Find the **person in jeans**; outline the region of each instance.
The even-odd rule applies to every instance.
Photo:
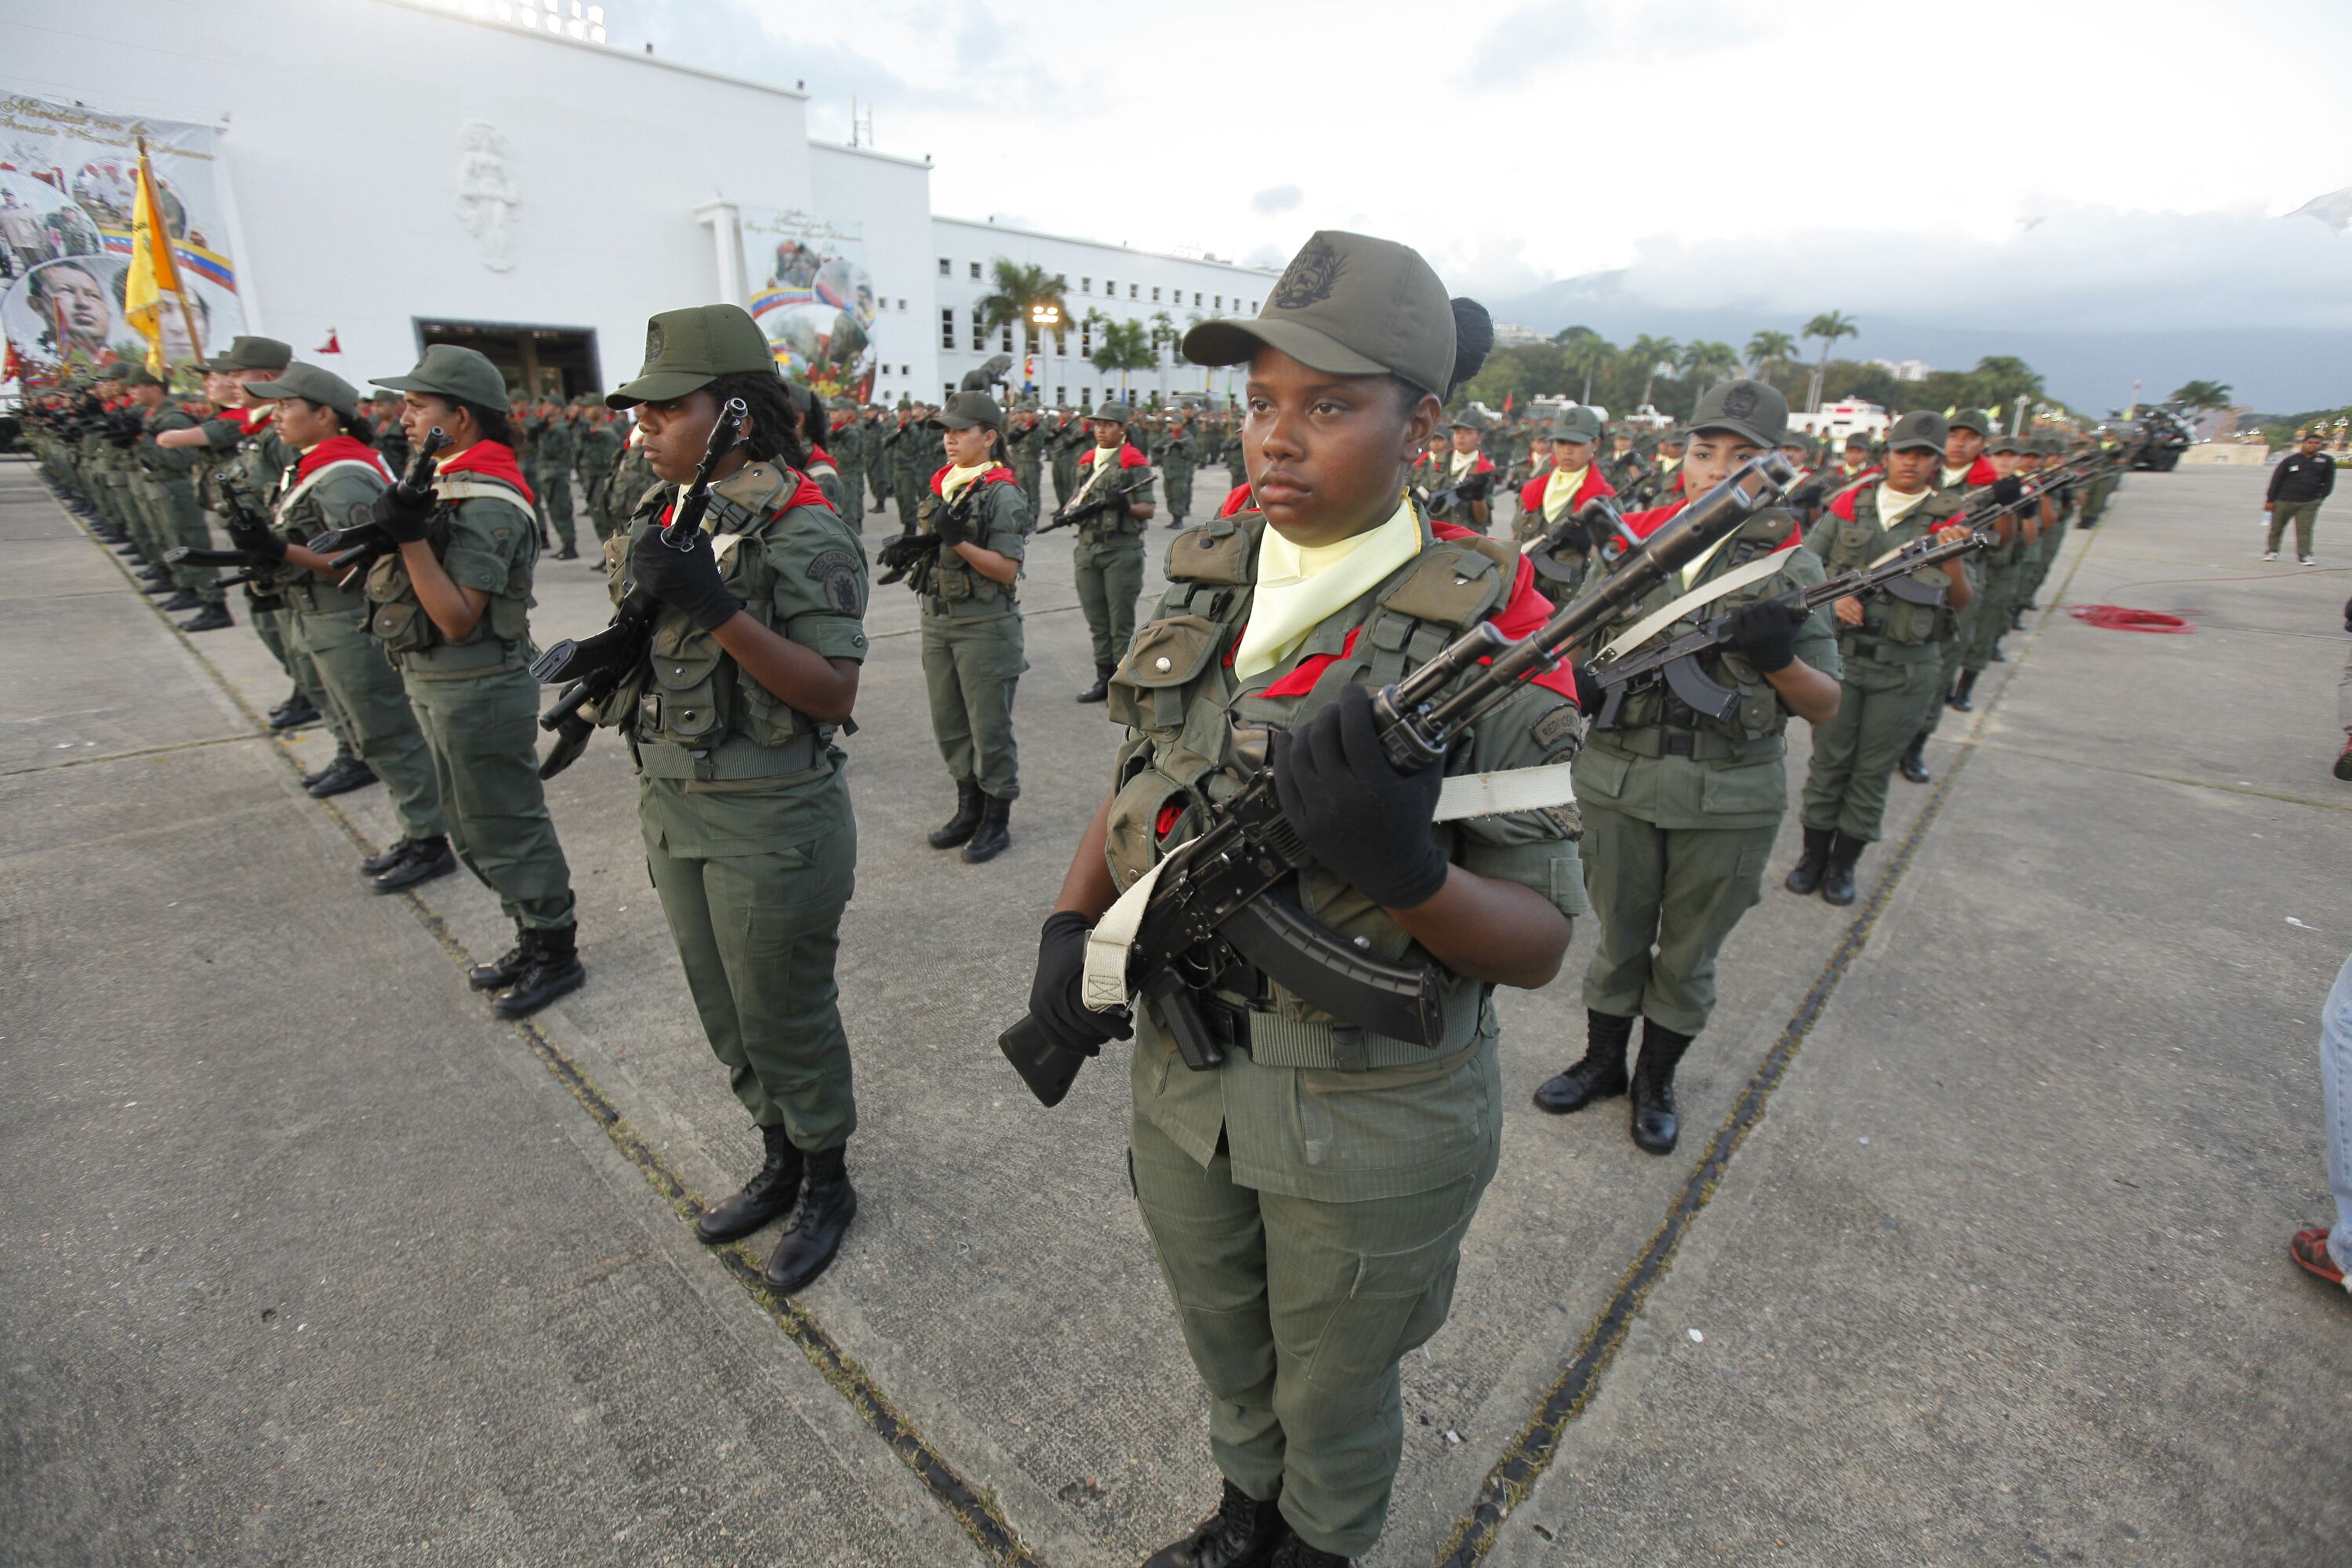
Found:
[[[2305,565],[2316,564],[2313,546],[2315,521],[2321,504],[2332,491],[2336,475],[2335,460],[2321,452],[2323,435],[2315,428],[2302,434],[2298,451],[2281,461],[2273,471],[2263,508],[2270,516],[2263,560],[2275,560],[2284,531],[2291,522],[2295,531],[2299,563]]]
[[[2333,766],[2334,776],[2340,781],[2352,782],[2352,653],[2347,653],[2345,672],[2339,682],[2338,705],[2339,722],[2347,739]],[[2352,600],[2347,600],[2345,608],[2345,625],[2347,634],[2352,634]]]
[[[2347,1271],[2352,1268],[2352,958],[2348,958],[2339,972],[2323,1011],[2320,1047],[2324,1107],[2327,1136],[2329,1182],[2336,1204],[2336,1225],[2296,1231],[2290,1243],[2290,1254],[2300,1267],[2332,1284],[2347,1287]]]

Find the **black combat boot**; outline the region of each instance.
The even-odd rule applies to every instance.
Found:
[[[363,858],[360,865],[360,872],[363,877],[372,878],[383,872],[407,857],[418,842],[404,837],[394,841],[385,848]]]
[[[369,879],[371,889],[379,894],[394,893],[455,871],[457,862],[446,836],[436,836],[427,840],[407,840],[405,851]]]
[[[521,933],[528,954],[512,982],[494,995],[491,1011],[503,1019],[525,1017],[584,984],[585,971],[576,953],[576,924],[555,928],[538,928]]]
[[[1144,1568],[1263,1568],[1290,1534],[1275,1499],[1262,1501],[1252,1499],[1231,1480],[1224,1480],[1219,1507],[1184,1537],[1159,1550],[1147,1560]]]
[[[201,608],[204,602],[190,590],[183,587],[160,602],[156,607],[166,613],[182,613]]]
[[[1108,680],[1115,668],[1097,667],[1096,681],[1076,696],[1076,700],[1081,703],[1094,703],[1107,700]]]
[[[2012,608],[2009,628],[2013,631],[2021,631],[2025,629],[2023,618],[2025,611],[2030,608],[2038,608],[2038,605],[2029,604]]]
[[[1645,1020],[1642,1047],[1633,1079],[1631,1129],[1633,1142],[1644,1151],[1661,1155],[1672,1152],[1678,1139],[1678,1119],[1672,1081],[1678,1064],[1695,1037],[1663,1027],[1654,1020]]]
[[[929,834],[928,840],[932,847],[940,849],[953,848],[967,842],[981,824],[983,795],[975,779],[957,781],[958,803],[954,815],[944,824]]]
[[[1946,699],[1948,706],[1956,710],[1966,712],[1974,710],[1971,694],[1978,677],[1978,671],[1963,669],[1958,676],[1951,691]]]
[[[1931,782],[1932,776],[1924,761],[1924,749],[1927,737],[1925,731],[1915,737],[1899,759],[1898,769],[1902,777],[1914,784],[1924,784]]]
[[[226,628],[236,625],[225,604],[213,603],[207,605],[190,619],[177,624],[183,633],[199,633]]]
[[[281,731],[315,721],[320,718],[319,711],[307,694],[298,687],[285,700],[270,710],[268,719],[271,731]]]
[[[326,777],[338,767],[346,763],[356,759],[345,745],[339,742],[337,749],[329,763],[320,769],[302,775],[300,782],[307,792],[316,782]]]
[[[1803,846],[1800,858],[1783,881],[1785,889],[1801,896],[1811,895],[1819,887],[1828,862],[1833,829],[1802,828]]]
[[[800,1206],[767,1263],[763,1275],[768,1287],[781,1295],[793,1295],[821,1276],[835,1256],[856,1212],[856,1194],[845,1173],[845,1148],[836,1148],[806,1154],[806,1182]]]
[[[377,776],[364,762],[348,753],[340,753],[327,769],[307,780],[305,787],[313,797],[326,798],[365,787],[377,782]]]
[[[566,542],[554,557],[558,560],[576,560],[581,558],[575,542]]]
[[[760,1127],[765,1152],[763,1163],[739,1192],[705,1210],[696,1220],[697,1237],[709,1244],[720,1245],[749,1236],[791,1210],[799,1194],[803,1173],[803,1159],[799,1150],[791,1143],[786,1129],[782,1124]]]
[[[1623,1094],[1627,1088],[1626,1059],[1634,1019],[1588,1009],[1588,1047],[1582,1058],[1539,1087],[1533,1095],[1533,1103],[1540,1110],[1552,1114],[1570,1114],[1597,1100]]]
[[[1997,639],[1989,651],[1989,663],[2007,663],[2006,657]]]
[[[1827,868],[1822,879],[1822,893],[1826,902],[1838,906],[1852,905],[1856,896],[1854,875],[1855,863],[1866,841],[1853,838],[1839,833],[1834,837],[1829,853]]]
[[[962,858],[968,863],[982,863],[994,858],[1009,846],[1009,814],[1011,800],[987,795],[983,791],[982,818],[977,829],[962,851]]]
[[[1326,1552],[1313,1546],[1293,1533],[1286,1538],[1268,1561],[1268,1568],[1351,1568],[1356,1560]]]
[[[467,974],[468,985],[476,991],[495,992],[513,984],[521,974],[530,952],[528,929],[518,925],[516,943],[493,960],[470,966]]]

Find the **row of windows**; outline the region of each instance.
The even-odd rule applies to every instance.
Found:
[[[959,347],[960,326],[957,310],[952,306],[940,309],[940,348],[955,352]],[[970,352],[982,353],[988,349],[987,331],[982,310],[974,307],[968,317]],[[1155,352],[1176,342],[1180,334],[1172,330],[1154,325],[1150,330],[1150,344]],[[1089,357],[1093,350],[1093,321],[1079,322],[1080,357]],[[1016,352],[1013,327],[1008,323],[1001,328],[998,347],[1006,353]],[[1052,333],[1053,353],[1066,356],[1069,338],[1066,331]]]
[[[1067,384],[1055,384],[1052,407],[1076,407],[1082,410],[1090,409],[1092,405],[1093,390],[1090,386],[1081,385],[1078,401],[1074,405],[1069,401]],[[943,395],[951,395],[959,390],[955,383],[943,384]],[[1114,390],[1107,387],[1104,392],[1107,399],[1114,397]]]
[[[942,257],[938,261],[939,276],[949,279],[954,275],[951,258]],[[1223,312],[1226,308],[1226,297],[1221,294],[1208,295],[1208,308]],[[1118,285],[1116,280],[1107,279],[1103,280],[1104,297],[1117,299]],[[970,280],[982,280],[982,263],[976,261],[968,262]],[[1166,289],[1169,298],[1165,302],[1183,305],[1185,289]],[[1142,285],[1130,281],[1126,299],[1140,302]],[[1081,277],[1078,292],[1084,295],[1092,295],[1094,279],[1089,277]],[[1163,286],[1150,286],[1150,302],[1163,302]],[[1203,307],[1203,291],[1194,290],[1190,303],[1195,308]],[[1231,302],[1236,313],[1244,310],[1244,298],[1235,295]],[[1258,300],[1249,300],[1246,311],[1253,314],[1258,310]]]

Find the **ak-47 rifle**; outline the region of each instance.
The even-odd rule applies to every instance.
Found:
[[[313,537],[307,548],[330,558],[330,567],[341,574],[337,581],[345,585],[366,573],[380,557],[395,552],[399,544],[379,523],[368,521],[342,529],[328,531]],[[396,488],[414,503],[422,504],[430,499],[434,478],[438,467],[437,454],[450,443],[442,426],[433,426],[413,457]]]
[[[1938,528],[1964,527],[1969,531],[1964,538],[1938,543],[1933,536],[1916,541],[1885,559],[1810,587],[1774,597],[1803,614],[1843,598],[1884,595],[1913,605],[1937,605],[1945,602],[1944,585],[1914,581],[1915,573],[2002,542],[1994,527],[2000,520],[2035,502],[2066,474],[2057,469],[2024,481],[2019,493],[1982,512],[1958,517]],[[1713,680],[1699,664],[1699,656],[1729,641],[1735,611],[1725,611],[1663,644],[1625,654],[1594,669],[1604,697],[1592,728],[1604,731],[1619,728],[1623,700],[1651,677],[1662,680],[1675,697],[1696,715],[1727,723],[1741,700],[1739,691]]]
[[[885,542],[877,551],[877,562],[885,569],[877,585],[887,585],[904,580],[918,596],[928,594],[944,545],[942,535],[936,531],[939,521],[951,519],[965,525],[967,539],[976,515],[976,503],[982,487],[979,481],[966,485],[954,501],[946,503],[935,518],[933,533],[919,532],[918,523],[910,521],[902,533]]]
[[[538,723],[558,738],[538,770],[542,780],[554,777],[578,758],[593,737],[594,725],[581,710],[612,694],[647,658],[658,602],[633,581],[625,583],[624,595],[607,629],[584,639],[562,639],[530,666],[532,678],[543,685],[570,683]],[[744,439],[750,413],[743,398],[730,398],[722,407],[691,482],[658,535],[665,545],[681,551],[691,550],[709,503],[711,475],[719,464]]]
[[[1528,540],[1520,547],[1539,578],[1551,584],[1576,584],[1583,574],[1556,560],[1553,552],[1565,547],[1578,550],[1580,553],[1599,551],[1604,570],[1611,570],[1642,542],[1631,530],[1613,496],[1596,496],[1582,507],[1565,515],[1549,530]]]
[[[1347,1025],[1436,1047],[1444,1033],[1438,972],[1382,963],[1313,921],[1283,889],[1312,858],[1280,805],[1270,762],[1210,811],[1206,829],[1163,859],[1127,952],[1126,991],[1150,1007],[1191,1070],[1221,1066],[1224,1053],[1196,994],[1235,965],[1248,965]],[[1515,640],[1486,621],[1374,699],[1383,747],[1396,766],[1415,770],[1443,759],[1477,721],[1529,677],[1556,668],[1572,646],[1778,496],[1794,473],[1778,453],[1760,454],[1641,543],[1618,572],[1582,600],[1560,609],[1528,637]],[[1034,1017],[1025,1016],[1000,1036],[1000,1047],[1043,1104],[1059,1103],[1086,1058],[1055,1043]]]
[[[1128,496],[1148,486],[1152,480],[1147,471],[1143,476],[1122,486],[1114,487],[1096,495],[1066,502],[1058,508],[1050,521],[1034,531],[1040,533],[1079,523],[1118,507],[1123,510]]]
[[[1428,496],[1428,510],[1433,515],[1448,510],[1457,503],[1465,501],[1473,503],[1490,500],[1494,490],[1494,483],[1502,471],[1491,467],[1484,472],[1472,472]]]

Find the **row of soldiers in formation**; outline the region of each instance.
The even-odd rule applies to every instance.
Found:
[[[1072,519],[1100,700],[1124,736],[1115,775],[1041,939],[1030,1012],[1075,1050],[1126,1034],[1078,997],[1085,931],[1245,770],[1239,738],[1253,726],[1287,730],[1286,801],[1310,854],[1302,902],[1386,961],[1437,963],[1445,977],[1445,1042],[1388,1041],[1319,1013],[1266,977],[1198,996],[1234,1047],[1219,1073],[1184,1072],[1150,1008],[1136,1010],[1130,1178],[1213,1403],[1211,1448],[1226,1487],[1216,1512],[1151,1563],[1339,1563],[1377,1538],[1401,1450],[1396,1368],[1447,1316],[1459,1248],[1499,1148],[1494,984],[1542,984],[1558,967],[1572,915],[1597,919],[1584,1055],[1536,1092],[1552,1113],[1631,1094],[1633,1142],[1654,1153],[1675,1147],[1675,1069],[1714,1009],[1717,953],[1760,886],[1787,794],[1784,729],[1792,715],[1816,726],[1793,890],[1851,902],[1860,849],[1879,836],[1893,772],[1924,779],[1923,742],[2032,599],[2077,502],[2087,527],[2112,480],[2023,491],[2054,442],[1998,436],[1984,415],[1906,414],[1881,441],[1816,454],[1769,384],[1726,383],[1652,453],[1571,408],[1491,459],[1479,416],[1440,412],[1481,356],[1418,255],[1365,236],[1317,235],[1255,322],[1208,322],[1186,340],[1197,363],[1250,365],[1244,482],[1168,550],[1168,593],[1136,627],[1156,454],[1180,525],[1204,423],[1107,405],[1074,421],[961,391],[935,410],[835,412],[776,376],[764,337],[737,306],[692,307],[652,318],[643,371],[596,406],[520,408],[478,353],[436,344],[377,402],[269,339],[242,338],[205,370],[209,407],[191,416],[143,371],[115,377],[138,428],[106,405],[116,388],[65,388],[36,407],[31,438],[57,492],[169,592],[218,608],[218,566],[166,552],[205,546],[208,496],[239,558],[254,625],[300,689],[282,710],[316,709],[342,745],[314,793],[384,781],[403,835],[361,872],[387,893],[465,867],[499,894],[518,940],[468,976],[501,1016],[520,1017],[583,983],[570,875],[544,800],[527,610],[549,492],[580,479],[632,662],[584,710],[628,743],[651,869],[705,1034],[762,1141],[759,1170],[696,1221],[714,1245],[785,1221],[765,1274],[780,1292],[803,1289],[836,1255],[857,1205],[845,1160],[857,1110],[833,972],[856,852],[843,749],[866,645],[866,491],[913,499],[905,540],[935,737],[959,798],[930,843],[981,861],[1003,850],[1018,780],[1010,715],[1024,657],[1017,586],[1053,462],[1057,520]],[[1597,630],[1581,657],[1620,654],[1729,613],[1732,633],[1702,663],[1732,701],[1703,714],[1656,681],[1603,705],[1591,668],[1524,686],[1444,771],[1574,776],[1543,803],[1438,823],[1391,802],[1420,784],[1350,739],[1364,686],[1395,680],[1481,619],[1524,629],[1759,451],[1779,448],[1809,470],[1798,490]],[[1986,523],[1993,548],[1926,571],[1916,591],[1794,611],[1787,596],[1989,516],[2002,497],[2030,502]],[[1295,1125],[1299,1076],[1360,1075],[1316,1131]],[[422,491],[394,482],[428,429],[447,440]],[[1328,435],[1333,386],[1360,383],[1349,440]],[[357,577],[330,552],[364,534],[382,541]],[[746,410],[734,444],[715,438],[736,399]],[[1267,1257],[1292,1261],[1272,1303]]]

